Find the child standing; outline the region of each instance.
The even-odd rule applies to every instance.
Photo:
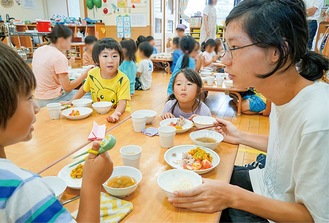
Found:
[[[121,72],[118,68],[123,59],[122,49],[119,43],[115,40],[111,38],[105,38],[96,42],[92,53],[93,59],[98,67],[94,68],[89,71],[86,81],[72,100],[82,98],[87,92],[91,92],[92,99],[94,102],[103,101],[108,101],[113,103],[113,107],[115,110],[113,114],[107,118],[108,121],[113,123],[118,121],[123,113],[130,110],[128,101],[130,100],[130,91],[129,80],[126,75]]]
[[[188,68],[195,69],[195,60],[191,57],[193,57],[194,50],[195,48],[196,42],[194,38],[190,36],[185,36],[181,38],[180,43],[180,48],[183,52],[183,54],[178,59],[172,75],[169,82],[167,90],[168,95],[171,95],[173,92],[172,87],[175,77],[181,69]]]
[[[174,37],[172,41],[172,47],[173,51],[172,58],[171,72],[173,72],[179,58],[183,53],[181,49],[179,47],[179,42],[180,38],[178,37]]]
[[[220,57],[216,54],[215,50],[217,46],[216,41],[213,39],[208,39],[205,44],[204,46],[205,50],[203,53],[204,58],[203,67],[206,67],[213,68],[212,63],[218,61],[216,60]]]
[[[75,222],[70,213],[64,208],[55,195],[43,181],[39,175],[20,168],[6,158],[5,147],[24,141],[32,139],[33,125],[36,119],[35,115],[39,112],[39,108],[35,103],[32,94],[36,86],[36,80],[32,71],[26,63],[9,47],[0,42],[0,105],[1,114],[0,119],[0,193],[1,200],[0,222]],[[111,175],[113,168],[113,164],[106,152],[97,156],[90,153],[85,162],[83,171],[82,186],[80,193],[81,197],[77,219],[78,222],[99,222],[100,218],[100,194],[102,185]],[[93,150],[98,151],[100,144],[95,142],[93,145]]]
[[[119,69],[122,73],[126,74],[129,79],[130,83],[130,96],[134,95],[135,91],[135,82],[137,69],[136,64],[136,56],[135,58],[136,50],[136,46],[135,42],[131,39],[127,40],[123,39],[120,43],[123,52],[124,58],[124,60],[119,67]]]
[[[155,47],[155,41],[153,36],[147,36],[146,39],[146,41],[150,43],[150,44],[153,48],[153,53],[151,54],[157,54],[157,49]]]
[[[201,101],[201,97],[202,81],[199,75],[195,70],[191,69],[182,69],[175,77],[173,83],[173,94],[169,96],[169,98],[163,110],[162,115],[162,119],[173,118],[183,116],[184,118],[192,120],[196,115],[211,116],[210,109]]]
[[[97,42],[97,38],[94,36],[87,36],[85,39],[85,44],[86,50],[83,54],[83,66],[94,65],[95,65],[95,62],[93,61],[92,54],[93,47],[96,42]]]
[[[153,50],[153,48],[148,42],[144,42],[139,45],[139,55],[141,59],[141,60],[138,66],[136,77],[136,85],[135,89],[138,90],[146,90],[150,89],[152,83],[152,79],[153,65],[152,61],[149,59],[152,54]]]

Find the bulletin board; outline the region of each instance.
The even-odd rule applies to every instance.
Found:
[[[117,16],[116,20],[117,26],[116,24],[117,30],[117,38],[121,39],[122,38],[131,38],[131,19],[129,15],[122,16],[120,15],[118,16]]]

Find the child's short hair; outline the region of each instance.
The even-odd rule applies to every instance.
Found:
[[[149,42],[155,39],[154,38],[153,36],[147,36],[146,39],[147,42]]]
[[[179,47],[179,43],[180,39],[179,37],[174,37],[173,40],[173,45],[177,45],[175,46]]]
[[[5,129],[7,125],[7,121],[13,116],[16,111],[18,103],[18,96],[29,96],[36,86],[36,80],[31,69],[15,51],[8,46],[0,42],[0,128]]]
[[[146,41],[146,37],[142,35],[138,36],[138,37],[136,41],[136,43],[137,49],[141,43]]]
[[[98,39],[94,36],[89,36],[85,37],[85,40],[84,41],[86,45],[89,45],[94,43],[98,41]]]
[[[120,59],[120,65],[123,60],[123,54],[122,49],[120,45],[117,41],[112,38],[104,38],[97,41],[93,48],[92,55],[92,57],[96,65],[99,65],[99,56],[101,52],[105,49],[115,50],[119,53]]]
[[[139,46],[139,50],[144,53],[144,55],[148,58],[152,55],[153,51],[153,47],[151,46],[149,42],[142,42]]]
[[[122,39],[120,43],[121,47],[126,49],[125,53],[125,57],[129,59],[130,61],[134,61],[134,62],[136,61],[136,57],[135,54],[137,50],[137,48],[135,42],[131,39]]]

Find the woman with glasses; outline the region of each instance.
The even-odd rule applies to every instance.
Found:
[[[226,66],[227,72],[237,88],[253,87],[273,103],[270,118],[270,131],[268,136],[239,131],[232,123],[221,119],[217,120],[217,130],[224,135],[224,140],[229,143],[236,144],[243,144],[268,153],[265,168],[250,169],[243,167],[235,167],[229,184],[214,180],[204,179],[203,185],[187,191],[181,191],[175,192],[175,197],[169,200],[174,206],[202,212],[211,212],[222,211],[221,222],[268,222],[268,220],[276,222],[329,222],[329,180],[328,176],[329,162],[329,85],[319,81],[329,68],[329,59],[307,49],[308,33],[306,14],[306,10],[303,0],[245,0],[232,10],[226,20],[226,31],[223,46],[225,53],[222,61]]]

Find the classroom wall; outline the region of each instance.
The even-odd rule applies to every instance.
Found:
[[[45,19],[45,11],[43,1],[45,0],[35,0],[35,9],[28,9],[23,7],[21,3],[21,5],[19,5],[15,2],[14,1],[14,6],[10,8],[5,8],[0,5],[0,15],[1,15],[3,19],[5,19],[5,15],[8,14],[18,20],[24,20],[22,21],[28,20],[32,21],[36,19]]]

